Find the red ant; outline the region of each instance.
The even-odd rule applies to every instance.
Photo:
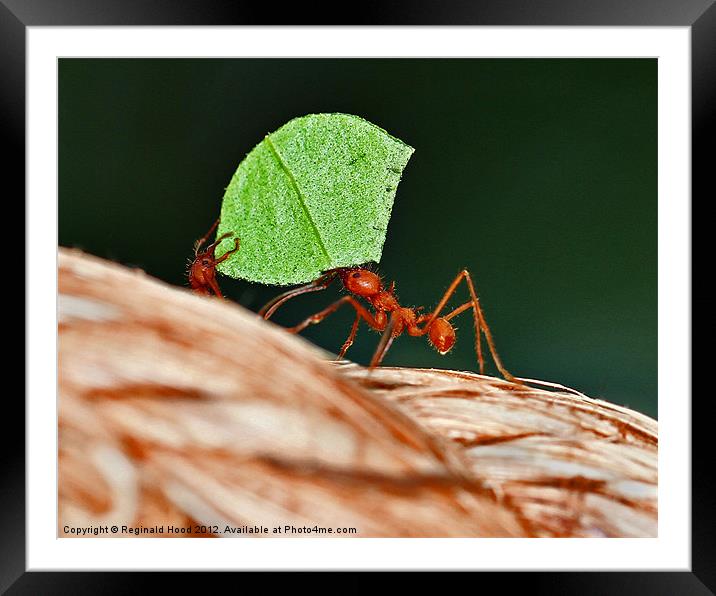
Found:
[[[452,282],[431,314],[417,315],[422,308],[401,307],[395,294],[395,282],[385,289],[381,278],[373,272],[362,267],[331,269],[309,284],[284,292],[265,305],[258,313],[268,320],[279,307],[291,299],[302,294],[324,290],[336,279],[340,279],[344,287],[351,295],[343,297],[293,327],[287,328],[290,333],[299,333],[310,325],[319,323],[346,303],[355,308],[356,316],[349,335],[339,352],[338,359],[342,359],[354,340],[362,318],[373,330],[384,332],[370,363],[371,368],[379,365],[395,338],[406,331],[408,335],[418,337],[427,335],[430,342],[442,355],[451,350],[456,340],[456,332],[449,320],[472,308],[475,331],[475,347],[481,375],[485,372],[480,334],[484,333],[492,357],[499,371],[507,381],[518,382],[504,367],[497,353],[490,330],[485,320],[470,273],[464,268]],[[467,284],[471,299],[445,315],[439,316],[462,280]],[[356,297],[365,299],[375,312],[370,312]]]
[[[217,297],[224,298],[216,280],[216,265],[224,261],[232,254],[238,250],[240,243],[239,238],[235,238],[235,247],[216,260],[214,252],[216,247],[223,240],[228,237],[233,236],[233,233],[227,233],[221,236],[204,250],[200,250],[219,224],[218,218],[206,234],[205,236],[195,242],[194,249],[194,259],[191,263],[188,270],[188,277],[191,288],[196,292],[203,295],[210,295],[212,290]]]

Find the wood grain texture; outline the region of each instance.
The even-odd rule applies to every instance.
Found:
[[[533,388],[479,375],[449,371],[385,368],[369,371],[352,364],[331,364],[331,355],[228,301],[198,296],[135,271],[73,250],[59,249],[59,528],[109,524],[136,526],[206,524],[227,525],[356,527],[358,536],[458,537],[593,536],[656,536],[657,430],[655,421],[630,410],[555,387]]]

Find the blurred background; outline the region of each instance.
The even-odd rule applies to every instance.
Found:
[[[317,112],[346,112],[364,117],[416,148],[399,186],[379,271],[389,280],[396,280],[398,296],[405,305],[433,307],[461,267],[470,269],[504,364],[516,375],[562,383],[598,397],[657,416],[657,63],[655,59],[110,59],[60,59],[59,64],[59,243],[145,270],[172,284],[186,286],[186,260],[192,256],[192,246],[218,216],[223,192],[240,161],[267,134],[294,117]],[[470,314],[457,318],[458,340],[452,352],[442,358],[421,338],[399,337],[384,362],[389,365],[477,370]],[[303,334],[329,351],[338,351],[354,317],[347,308]],[[255,311],[280,290],[223,277],[218,281],[227,297]],[[275,321],[292,325],[328,304],[338,291],[334,290],[298,298],[280,312]],[[367,364],[379,338],[364,326],[348,357]]]

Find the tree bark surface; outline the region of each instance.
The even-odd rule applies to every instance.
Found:
[[[657,423],[640,413],[551,384],[517,384],[472,373],[430,369],[380,368],[371,371],[351,363],[331,363],[332,355],[229,301],[195,295],[152,278],[143,273],[72,250],[59,249],[59,536],[67,535],[62,528],[107,525],[184,527],[196,524],[219,527],[216,536],[246,536],[250,527],[270,528],[251,536],[275,537],[272,527],[315,527],[336,529],[355,528],[357,537],[648,537],[657,535]],[[226,526],[242,530],[239,534],[224,533]],[[316,537],[312,532],[279,536]]]

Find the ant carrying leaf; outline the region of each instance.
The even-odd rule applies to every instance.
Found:
[[[380,277],[375,273],[362,267],[332,269],[310,283],[282,293],[264,306],[258,313],[267,320],[284,304],[289,300],[303,294],[324,290],[338,278],[349,295],[343,297],[294,326],[286,329],[291,333],[299,333],[310,325],[320,323],[344,305],[352,306],[356,314],[351,330],[338,355],[338,359],[342,359],[355,339],[361,320],[371,328],[384,333],[370,362],[370,368],[380,364],[395,338],[404,333],[416,337],[427,336],[430,343],[442,354],[448,353],[456,342],[456,331],[450,321],[458,315],[468,310],[472,310],[475,333],[475,347],[480,373],[484,375],[484,361],[481,338],[483,333],[496,367],[507,381],[517,382],[514,376],[506,370],[497,353],[491,332],[483,314],[471,275],[465,268],[454,279],[431,314],[418,315],[420,308],[401,307],[396,295],[394,281],[386,290]],[[449,300],[464,279],[471,296],[469,300],[446,314],[442,314]],[[372,311],[368,309],[357,298],[365,299]]]
[[[380,260],[395,193],[403,171],[414,149],[375,125],[352,114],[310,114],[292,120],[265,137],[239,165],[224,194],[220,221],[195,245],[195,259],[190,268],[189,281],[194,291],[221,296],[216,280],[216,267],[227,276],[272,285],[304,284],[277,296],[259,312],[267,320],[287,301],[302,294],[324,290],[337,279],[349,293],[287,331],[294,333],[321,322],[345,304],[352,306],[356,317],[338,356],[342,358],[355,340],[361,321],[383,334],[371,362],[372,367],[379,365],[395,338],[405,333],[417,337],[425,336],[442,355],[452,350],[457,334],[450,320],[468,310],[472,310],[475,333],[475,346],[480,372],[484,374],[483,335],[498,370],[508,380],[517,382],[501,363],[468,270],[459,272],[431,314],[419,314],[420,309],[400,306],[393,284],[386,288],[378,275],[358,264]],[[444,312],[449,300],[463,280],[468,288],[471,299],[451,311]],[[239,247],[238,237],[232,248],[222,254],[221,240],[239,234],[244,247],[234,258],[227,260]],[[203,252],[199,249],[218,226],[218,239]],[[218,245],[220,258],[213,256]]]

